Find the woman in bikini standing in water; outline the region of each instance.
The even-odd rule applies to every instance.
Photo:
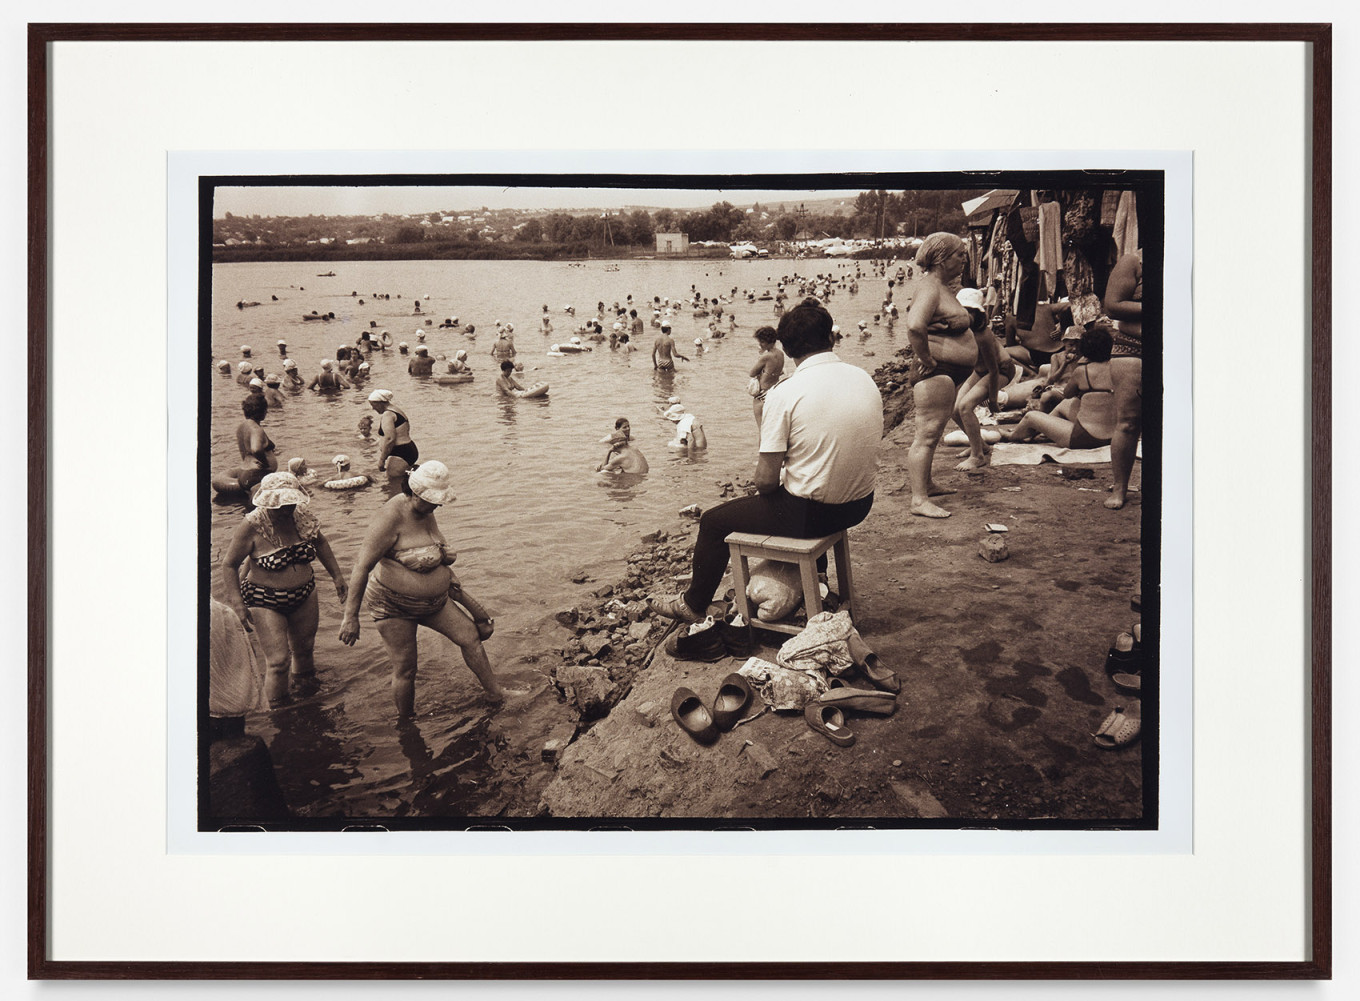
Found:
[[[913,390],[915,435],[907,457],[912,514],[941,519],[951,514],[931,501],[930,497],[955,492],[935,485],[932,475],[933,456],[945,426],[953,411],[958,390],[973,372],[978,356],[977,343],[970,330],[970,317],[951,289],[957,285],[967,260],[967,250],[962,240],[951,233],[936,233],[926,237],[915,257],[917,275],[913,299],[907,314],[908,334],[913,353],[909,380]]]
[[[378,435],[381,440],[378,467],[379,472],[386,470],[390,480],[399,478],[415,465],[419,455],[418,448],[411,439],[409,420],[404,412],[392,403],[393,395],[391,391],[380,389],[372,392],[367,399],[370,405],[379,415]]]
[[[339,635],[341,642],[352,646],[360,636],[359,606],[367,591],[370,609],[392,665],[392,693],[399,717],[413,717],[417,665],[417,626],[424,625],[450,638],[461,650],[463,659],[493,701],[500,702],[505,698],[482,644],[494,631],[494,623],[480,604],[466,595],[450,567],[457,557],[447,543],[433,516],[437,508],[454,500],[451,475],[443,462],[429,461],[412,470],[403,480],[402,493],[386,502],[366,536],[352,574]]]
[[[339,599],[344,602],[348,590],[344,576],[317,521],[309,509],[310,498],[292,472],[275,472],[264,477],[254,498],[255,508],[239,525],[228,544],[222,563],[226,603],[235,612],[247,631],[257,631],[266,660],[266,694],[273,706],[287,697],[289,678],[307,679],[315,674],[313,652],[318,620],[318,603],[311,561],[319,558],[333,581]],[[251,563],[245,580],[240,580],[240,566],[248,557]]]

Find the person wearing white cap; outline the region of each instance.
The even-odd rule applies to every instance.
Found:
[[[466,349],[458,349],[455,353],[454,358],[449,361],[447,367],[449,374],[470,374],[472,370],[467,361],[468,355]]]
[[[340,372],[335,369],[335,362],[330,359],[323,359],[320,363],[320,370],[309,384],[307,388],[329,393],[350,387],[350,383]]]
[[[364,595],[392,665],[391,689],[398,717],[405,719],[415,715],[415,680],[418,666],[417,627],[422,625],[442,634],[459,646],[464,660],[494,703],[505,699],[481,641],[494,632],[494,622],[480,604],[470,597],[450,568],[457,557],[434,518],[437,509],[456,500],[450,470],[440,461],[426,461],[403,477],[402,492],[386,502],[367,532],[351,577],[339,634],[340,641],[352,646],[360,636],[359,612]]]
[[[381,441],[378,470],[387,472],[390,480],[398,478],[417,463],[419,451],[410,434],[410,424],[406,414],[392,402],[393,394],[390,390],[378,389],[369,394],[368,401],[372,409],[378,413],[378,435]]]
[[[248,359],[252,357],[252,348],[247,345],[242,345],[240,349],[243,358]]]
[[[963,288],[955,295],[959,303],[969,313],[970,325],[979,353],[972,372],[959,388],[954,408],[953,419],[969,438],[970,454],[954,467],[960,470],[979,469],[991,462],[991,450],[984,437],[974,409],[985,402],[990,413],[1000,412],[1004,395],[1000,388],[1010,384],[1016,373],[1015,361],[1006,351],[987,320],[986,308],[981,290],[974,288]]]
[[[294,390],[303,388],[305,384],[299,373],[297,363],[290,358],[285,360],[283,364],[283,382],[290,390]]]
[[[287,699],[289,679],[313,679],[315,672],[313,652],[319,612],[311,561],[319,558],[331,577],[341,603],[347,598],[347,581],[310,507],[310,497],[292,473],[275,471],[264,477],[253,497],[254,510],[247,514],[232,536],[223,557],[224,602],[233,610],[246,630],[256,632],[266,660],[265,692],[273,707]],[[240,566],[249,559],[245,580],[241,579]]]
[[[414,349],[408,364],[408,374],[415,376],[427,376],[433,373],[434,360],[429,354],[427,346],[419,343]]]
[[[513,360],[517,352],[511,334],[512,328],[507,325],[498,330],[498,337],[490,352],[491,356],[498,361]]]
[[[284,405],[284,397],[280,389],[282,378],[278,373],[270,373],[265,377],[263,391],[266,402],[270,408],[278,408]]]
[[[276,342],[280,357],[287,358],[287,342],[281,339]]]
[[[216,364],[216,368],[219,373],[226,374],[230,374],[232,370],[231,362],[225,359],[219,359]]]
[[[883,426],[882,398],[870,374],[841,360],[832,352],[832,317],[815,299],[809,299],[785,313],[775,335],[798,368],[767,393],[755,479],[757,496],[736,498],[703,512],[694,548],[692,581],[685,592],[668,596],[652,595],[648,605],[657,614],[688,623],[703,621],[728,564],[727,535],[732,532],[775,533],[809,539],[832,534],[861,523],[873,506],[878,446]]]
[[[242,360],[237,367],[238,373],[236,377],[236,381],[239,385],[248,386],[250,382],[254,377],[254,366],[250,361]]]

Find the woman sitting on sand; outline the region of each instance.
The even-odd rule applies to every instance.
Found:
[[[959,387],[969,378],[978,359],[978,345],[970,330],[970,316],[949,288],[960,279],[967,260],[967,249],[960,237],[944,232],[929,235],[918,250],[915,260],[917,274],[913,300],[907,314],[908,335],[913,353],[909,378],[915,407],[915,436],[908,454],[908,470],[911,492],[910,513],[931,518],[945,518],[951,514],[931,501],[930,497],[954,492],[934,484],[932,473],[934,454],[942,432],[953,411]]]
[[[1108,322],[1096,321],[1082,334],[1080,344],[1082,362],[1076,365],[1069,380],[1060,388],[1063,400],[1051,414],[1036,410],[1027,413],[1013,430],[1003,435],[1003,441],[1022,442],[1040,433],[1062,448],[1089,449],[1109,444],[1117,425],[1113,382],[1109,364],[1112,345],[1111,329]]]
[[[378,468],[379,472],[386,471],[390,479],[398,478],[407,472],[408,467],[414,467],[420,453],[410,434],[410,422],[403,410],[392,403],[393,395],[391,391],[380,389],[372,392],[367,399],[370,405],[378,414],[378,436],[381,440]]]
[[[291,473],[273,473],[264,478],[255,496],[255,509],[245,517],[229,541],[222,563],[226,603],[235,612],[246,630],[258,633],[266,662],[265,692],[273,706],[287,697],[289,678],[307,678],[315,674],[313,651],[319,611],[311,560],[319,558],[332,579],[339,599],[344,603],[348,589],[344,576],[315,517],[309,511],[310,498]],[[249,558],[249,568],[245,580],[240,579],[240,565]]]
[[[392,665],[392,693],[399,717],[413,717],[417,651],[417,626],[422,625],[439,632],[459,646],[465,662],[493,701],[500,702],[504,697],[481,642],[494,632],[494,623],[479,604],[468,597],[449,568],[456,558],[435,521],[434,512],[455,499],[449,470],[439,461],[429,461],[410,471],[403,479],[402,493],[386,502],[366,535],[352,575],[339,634],[341,642],[352,646],[360,636],[359,607],[365,593],[369,594],[369,607]],[[467,608],[466,612],[450,602],[450,598]]]
[[[263,396],[257,393],[252,393],[243,399],[241,404],[244,420],[237,426],[236,435],[241,461],[239,466],[212,477],[212,487],[219,493],[248,492],[267,475],[277,470],[278,462],[274,444],[265,432],[260,423],[268,414],[268,407]]]

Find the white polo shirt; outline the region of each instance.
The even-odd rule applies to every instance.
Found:
[[[766,453],[784,452],[783,484],[791,494],[825,503],[844,503],[865,497],[874,490],[877,450],[883,427],[882,396],[869,373],[840,359],[831,351],[807,356],[790,376],[767,391],[762,414],[760,452]]]

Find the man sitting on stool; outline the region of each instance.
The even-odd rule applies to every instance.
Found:
[[[816,299],[807,299],[780,318],[776,336],[787,356],[797,364],[794,374],[768,390],[761,425],[760,450],[755,474],[756,496],[737,498],[703,513],[694,552],[692,581],[685,593],[648,599],[653,612],[691,624],[703,619],[727,567],[729,551],[725,539],[730,532],[764,533],[814,539],[860,524],[872,508],[877,449],[883,426],[882,396],[868,373],[833,354],[832,318]]]

